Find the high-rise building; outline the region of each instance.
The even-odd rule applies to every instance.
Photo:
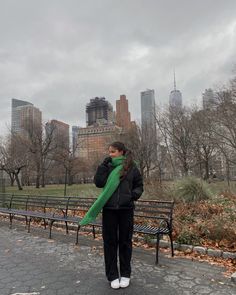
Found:
[[[205,91],[202,95],[203,109],[205,110],[210,109],[214,109],[217,105],[217,100],[216,95],[212,89],[210,87],[209,89],[205,89]]]
[[[107,154],[108,148],[110,143],[114,141],[118,135],[122,132],[122,128],[112,124],[110,125],[95,126],[91,126],[84,128],[79,128],[78,133],[78,146],[76,150],[76,155],[88,161],[95,161],[100,160],[101,162],[101,157]]]
[[[176,89],[176,85],[175,72],[174,73],[174,90],[171,91],[169,98],[169,105],[171,108],[180,109],[182,108],[182,93],[180,92],[181,91]]]
[[[153,164],[156,160],[157,156],[157,136],[156,121],[155,114],[156,116],[155,107],[156,109],[155,102],[155,91],[153,90],[148,89],[145,91],[141,92],[141,123],[142,139],[148,145],[152,146],[153,151],[154,151],[151,157],[153,161]]]
[[[20,112],[19,107],[30,105],[33,106],[33,104],[29,102],[21,100],[15,99],[13,97],[11,107],[11,130],[13,133],[17,133],[20,132],[21,128],[20,116]]]
[[[145,91],[141,92],[141,120],[142,128],[150,128],[153,130],[155,130],[155,91],[153,90],[148,89]]]
[[[38,132],[36,133],[42,132],[42,114],[40,110],[32,105],[25,105],[27,106],[23,106],[19,107],[20,115],[21,132],[19,133],[27,135],[32,134],[34,133],[32,132]]]
[[[124,129],[129,129],[131,126],[130,111],[129,113],[128,106],[128,100],[127,100],[125,95],[120,95],[120,99],[118,100],[116,100],[116,125],[123,128]]]
[[[105,97],[96,97],[92,99],[90,99],[90,104],[89,102],[86,106],[86,116],[87,126],[93,126],[106,125],[113,124],[114,122],[114,117],[113,108],[111,104],[107,101],[106,101]]]
[[[15,99],[12,99],[12,124],[11,129],[13,134],[14,133],[27,136],[34,131],[38,131],[41,132],[42,118],[42,114],[40,110],[33,105],[33,104],[26,101],[19,100]]]
[[[83,128],[80,128],[76,126],[72,126],[73,148],[74,154],[90,162],[96,161],[101,158],[101,155],[105,155],[107,152],[108,144],[112,142],[116,135],[122,133],[122,128],[114,124],[115,118],[112,105],[103,97],[94,97],[86,106],[86,119],[87,127]]]
[[[78,144],[78,136],[79,128],[81,127],[77,126],[72,126],[72,142],[73,154],[75,154]]]
[[[54,119],[52,120],[46,124],[46,129],[48,134],[52,134],[52,140],[58,149],[62,148],[63,149],[69,150],[69,125],[61,121],[59,121]]]

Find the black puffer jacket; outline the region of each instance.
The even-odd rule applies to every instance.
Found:
[[[124,179],[122,179],[117,189],[116,190],[107,202],[104,207],[104,209],[127,209],[134,208],[134,201],[139,199],[143,192],[143,182],[142,177],[138,169],[135,164],[130,168],[130,169]],[[98,166],[96,173],[94,177],[94,182],[97,187],[101,188],[105,186],[108,177],[110,173],[113,169],[112,165],[110,163],[106,165],[102,164]]]

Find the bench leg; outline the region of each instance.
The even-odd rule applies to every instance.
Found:
[[[172,233],[169,234],[171,245],[171,249],[172,257],[174,257],[174,251],[173,242]]]
[[[25,228],[27,228],[28,222],[27,216],[25,216],[25,221],[26,225],[25,223]]]
[[[30,218],[29,217],[28,226],[28,233],[30,233],[30,224],[32,219]]]
[[[12,224],[13,214],[9,214],[9,222],[10,220],[9,228],[12,229]]]
[[[44,229],[46,229],[46,219],[44,219]]]
[[[66,234],[69,234],[68,223],[69,222],[65,221],[66,227]]]
[[[77,228],[76,241],[76,245],[78,245],[78,237],[80,226],[79,224]]]
[[[54,220],[51,220],[50,222],[50,226],[49,239],[51,239],[52,235],[51,235],[53,223],[54,223]]]
[[[93,238],[95,239],[96,238],[95,233],[95,226],[93,226]]]
[[[159,246],[160,237],[159,234],[157,234],[156,243],[156,259],[155,263],[157,266],[158,262],[158,258]]]

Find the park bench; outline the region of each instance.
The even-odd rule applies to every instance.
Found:
[[[24,216],[26,221],[26,225],[28,229],[28,232],[30,232],[30,226],[32,219],[40,219],[44,220],[44,226],[46,229],[47,220],[49,221],[53,219],[60,218],[64,220],[66,216],[67,212],[66,211],[68,202],[68,198],[57,196],[38,196],[24,195],[4,194],[0,194],[0,212],[2,213],[9,214],[10,226],[11,229],[14,216]]]
[[[30,231],[30,223],[34,218],[43,220],[45,229],[47,224],[49,224],[49,238],[52,238],[52,229],[54,222],[65,222],[66,228],[66,232],[68,235],[69,229],[68,224],[77,224],[76,237],[76,244],[78,244],[78,238],[80,227],[78,223],[96,199],[91,197],[80,197],[36,196],[22,195],[4,194],[0,194],[0,213],[9,214],[10,224],[10,229],[12,226],[12,222],[15,215],[24,216],[29,233]],[[145,235],[156,237],[156,265],[158,262],[159,242],[162,235],[168,235],[170,239],[172,257],[174,254],[172,232],[172,223],[174,202],[170,201],[142,200],[139,200],[135,202],[134,221],[134,232]],[[93,237],[96,238],[96,228],[102,228],[101,213],[96,220],[85,227],[87,228],[92,227]]]
[[[134,232],[145,235],[154,236],[156,237],[156,265],[158,262],[159,242],[162,235],[168,235],[170,240],[172,257],[174,256],[173,241],[172,235],[173,227],[173,215],[174,201],[142,200],[135,201],[134,220]],[[92,201],[85,198],[80,204],[80,210],[87,212],[91,205],[95,200],[91,197]],[[95,221],[89,224],[92,228],[94,239],[96,236],[96,228],[102,227],[102,223],[101,218],[98,217]],[[78,237],[76,242],[78,244]],[[79,230],[78,227],[77,234]]]

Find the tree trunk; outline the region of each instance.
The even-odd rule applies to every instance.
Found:
[[[11,185],[12,188],[14,186],[15,178],[13,174],[11,173],[9,174]]]
[[[184,169],[183,173],[184,171],[184,176],[187,177],[188,175],[189,168],[188,165],[187,161],[184,161],[183,166],[183,171]]]
[[[65,175],[64,188],[64,196],[66,196],[66,195],[67,189],[66,191],[67,183],[67,172],[68,174],[67,167],[65,171]]]
[[[150,173],[150,169],[149,165],[146,165],[146,178],[149,179]]]
[[[209,179],[209,164],[208,160],[205,160],[205,178],[204,176],[205,180],[207,180]]]
[[[68,184],[70,187],[73,183],[73,176],[71,174],[71,170],[68,170]]]
[[[41,161],[41,186],[44,187],[45,187],[45,167],[43,159]]]
[[[36,188],[39,188],[40,186],[40,167],[41,166],[37,165],[36,178]]]
[[[15,177],[17,184],[19,190],[23,190],[22,185],[21,187],[20,181],[18,176],[18,172],[17,174],[16,172]]]
[[[42,171],[42,175],[41,186],[44,187],[45,187],[45,172],[43,168]]]
[[[226,174],[228,187],[230,187],[230,171],[229,166],[229,162],[226,158]]]
[[[162,185],[162,169],[163,168],[159,167],[159,181],[161,187]]]

